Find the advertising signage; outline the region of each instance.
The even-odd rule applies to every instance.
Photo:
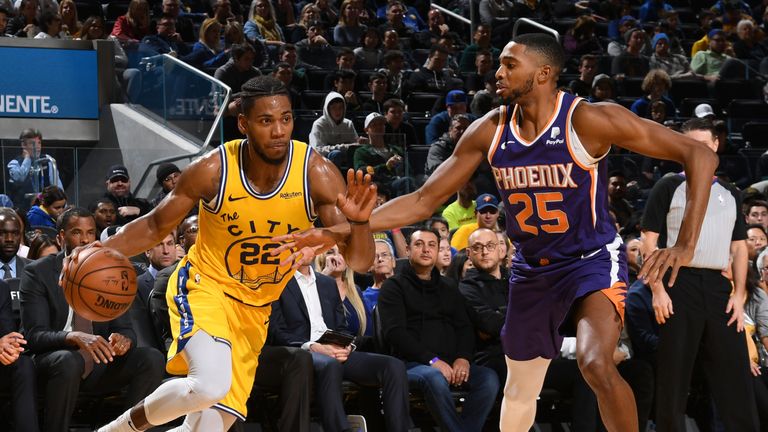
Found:
[[[27,47],[14,47],[0,46],[0,117],[68,119],[98,119],[99,111],[99,101],[97,55],[96,50],[75,50]]]

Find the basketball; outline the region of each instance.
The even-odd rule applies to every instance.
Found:
[[[71,261],[63,268],[61,283],[65,297],[70,306],[82,317],[95,322],[110,321],[127,312],[135,296],[137,290],[136,273],[130,261],[122,254],[114,249],[103,247],[95,247],[81,250],[74,265]]]

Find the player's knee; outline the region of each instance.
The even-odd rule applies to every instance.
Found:
[[[198,379],[190,381],[190,392],[192,397],[197,400],[199,405],[205,407],[209,407],[219,402],[226,396],[230,389],[231,385],[231,376],[223,375],[225,376],[217,377],[212,377],[212,379]]]
[[[593,389],[597,389],[609,386],[611,381],[616,373],[615,365],[612,359],[598,354],[589,354],[578,357],[578,362],[582,375],[587,382]]]
[[[528,383],[521,381],[509,380],[504,387],[503,392],[504,402],[510,404],[521,404],[525,406],[535,403],[536,399],[538,396],[539,391],[536,386],[531,385],[527,385]]]

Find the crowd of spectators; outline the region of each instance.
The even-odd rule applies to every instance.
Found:
[[[768,7],[765,2],[631,1],[571,2],[480,0],[480,23],[473,30],[422,1],[325,0],[181,1],[177,0],[114,2],[94,8],[69,0],[0,0],[0,36],[114,41],[119,77],[129,101],[141,100],[139,59],[167,53],[223,81],[235,91],[252,76],[271,73],[289,87],[294,108],[295,138],[306,141],[338,166],[368,170],[379,186],[379,203],[413,190],[449,156],[471,123],[501,103],[496,97],[494,76],[500,50],[510,38],[513,23],[524,16],[559,29],[568,59],[560,87],[593,102],[619,102],[639,116],[675,128],[690,117],[713,121],[720,164],[716,176],[740,188],[750,264],[747,281],[752,367],[759,410],[768,408],[768,390],[760,372],[768,365],[768,265],[764,262],[768,240],[768,156],[755,163],[746,150],[765,146],[750,139],[728,107],[744,98],[764,113],[768,92],[763,79],[768,70]],[[506,281],[516,248],[503,233],[505,215],[486,163],[440,214],[420,225],[376,234],[376,259],[369,274],[351,274],[335,249],[298,274],[279,302],[256,379],[257,387],[279,393],[280,429],[308,424],[310,397],[302,393],[314,375],[315,396],[325,430],[343,430],[345,409],[340,392],[342,379],[366,387],[382,388],[386,418],[368,421],[399,431],[408,416],[406,385],[422,396],[434,422],[447,430],[478,430],[498,416],[497,397],[506,375],[499,337],[507,302]],[[131,176],[123,165],[106,171],[104,196],[82,209],[69,207],[54,157],[42,152],[42,133],[31,128],[20,133],[20,153],[6,164],[10,187],[0,198],[5,209],[0,209],[1,296],[21,286],[20,329],[36,362],[12,347],[20,324],[0,318],[1,377],[12,368],[20,383],[49,382],[41,400],[45,430],[65,430],[69,418],[79,389],[130,386],[126,404],[140,399],[162,379],[161,359],[170,338],[164,294],[169,274],[196,239],[197,218],[191,213],[174,234],[135,260],[142,282],[132,312],[100,329],[70,322],[51,275],[60,269],[63,250],[110,235],[120,226],[146,213],[174,188],[181,170],[169,163],[157,170],[158,196],[138,199],[131,192]],[[634,279],[643,260],[640,251],[641,220],[650,190],[663,176],[683,170],[675,163],[624,153],[609,154],[608,196],[611,212],[627,247],[632,285],[628,294],[626,329],[613,357],[635,393],[641,426],[651,419],[659,326],[654,318],[650,289]],[[567,339],[544,384],[574,405],[569,420],[575,429],[593,431],[600,423],[596,401],[575,365],[573,340]],[[111,336],[129,346],[99,369],[78,355],[78,347],[90,338]],[[705,384],[692,386],[692,415],[702,427],[718,423]],[[315,324],[356,335],[356,351],[333,345],[317,347]],[[21,390],[14,399],[17,430],[39,430],[25,421],[36,400]],[[118,370],[124,363],[150,370],[140,385]],[[435,2],[468,17],[469,1]],[[223,123],[227,140],[240,137],[232,115]],[[364,414],[381,416],[377,392]],[[68,376],[58,376],[55,362],[69,362]],[[317,290],[312,305],[303,296],[308,286]],[[461,412],[453,408],[457,391],[464,399]],[[385,376],[369,375],[373,363]]]

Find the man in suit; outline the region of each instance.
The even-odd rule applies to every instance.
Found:
[[[17,332],[12,311],[12,303],[9,285],[4,281],[0,280],[0,335],[4,335],[0,339],[0,390],[6,391],[10,390],[12,397],[14,430],[21,432],[39,432],[35,396],[35,373],[34,364],[31,357],[22,354],[25,350],[26,341],[23,336]]]
[[[7,208],[0,208],[0,272],[2,279],[19,278],[23,272],[26,264],[30,262],[28,259],[17,255],[20,247],[22,234],[21,223],[18,216],[13,209]]]
[[[137,278],[137,294],[129,312],[132,324],[137,337],[138,347],[146,346],[155,348],[165,353],[165,345],[161,331],[154,325],[152,315],[149,307],[150,295],[159,271],[172,266],[177,259],[175,233],[171,233],[161,242],[151,249],[145,252],[150,264],[146,271]]]
[[[308,266],[302,266],[287,284],[279,300],[273,303],[269,329],[271,344],[299,347],[311,353],[314,366],[316,399],[320,407],[323,429],[329,431],[342,431],[351,429],[343,408],[342,380],[348,380],[367,387],[382,387],[386,431],[407,431],[410,426],[407,377],[404,362],[389,356],[353,351],[352,346],[344,347],[316,342],[327,329],[346,332],[346,321],[341,300],[335,280],[322,274],[317,274]]]
[[[68,306],[58,282],[65,254],[76,247],[86,245],[94,241],[96,228],[92,214],[83,208],[71,208],[58,217],[59,235],[65,250],[56,255],[51,255],[29,264],[22,275],[20,289],[22,300],[22,328],[29,341],[27,348],[33,353],[38,376],[45,384],[44,430],[66,432],[79,390],[106,392],[128,387],[125,399],[126,406],[132,406],[160,385],[164,370],[164,357],[154,348],[136,347],[136,338],[128,316],[123,315],[109,322],[90,322],[81,317]]]

